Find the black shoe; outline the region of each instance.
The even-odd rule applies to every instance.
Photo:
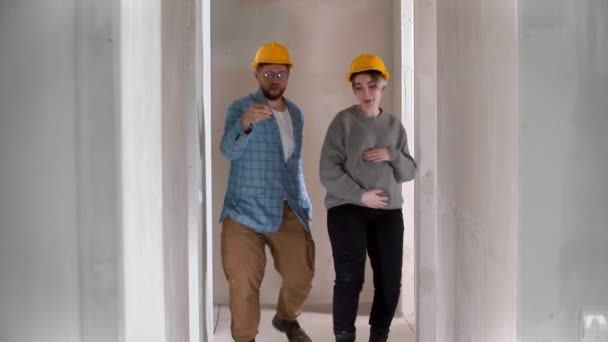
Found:
[[[369,342],[386,342],[388,338],[388,335],[389,331],[387,330],[373,330],[373,328],[370,332],[370,337]]]
[[[297,320],[289,320],[280,318],[275,315],[272,321],[272,325],[278,330],[286,334],[289,342],[313,342],[310,338],[303,330],[300,326]]]
[[[355,342],[356,335],[355,333],[347,332],[337,332],[339,333],[335,333],[336,342]]]

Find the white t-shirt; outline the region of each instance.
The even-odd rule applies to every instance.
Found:
[[[286,107],[285,111],[278,111],[272,110],[274,116],[277,122],[279,128],[285,161],[286,161],[292,156],[294,152],[295,146],[292,123],[289,111]]]

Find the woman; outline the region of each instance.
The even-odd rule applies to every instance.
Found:
[[[401,183],[411,180],[415,177],[416,165],[408,150],[406,132],[399,119],[383,111],[380,104],[389,76],[381,59],[373,55],[361,55],[354,59],[347,77],[358,103],[339,112],[329,126],[321,153],[320,176],[326,191],[327,224],[334,259],[335,279],[333,302],[333,322],[336,341],[355,341],[355,323],[360,293],[364,280],[366,253],[369,254],[373,271],[374,297],[370,317],[370,341],[386,341],[400,294],[404,227],[401,208],[403,203]]]

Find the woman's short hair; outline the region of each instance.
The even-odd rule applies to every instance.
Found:
[[[352,74],[351,79],[351,85],[354,86],[354,81],[357,75],[365,74],[369,75],[374,82],[379,83],[380,80],[386,82],[386,81],[382,75],[382,73],[376,70],[367,70],[363,71]]]

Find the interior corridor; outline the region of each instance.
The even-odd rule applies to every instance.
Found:
[[[98,0],[1,0],[0,5],[0,342],[229,342],[227,291],[220,263],[218,213],[226,183],[227,161],[219,155],[218,143],[227,104],[255,89],[250,63],[256,47],[272,39],[290,46],[295,65],[286,96],[301,105],[306,115],[304,175],[314,205],[313,234],[318,246],[317,273],[302,324],[317,342],[332,341],[330,305],[333,274],[318,167],[321,140],[332,116],[354,100],[344,75],[352,58],[365,50],[382,56],[392,77],[382,106],[405,123],[419,170],[416,180],[404,188],[407,234],[404,257],[403,293],[390,342],[608,342],[608,209],[608,133],[608,1],[534,0]],[[270,266],[260,295],[264,307],[259,342],[285,341],[269,324],[279,279]],[[364,339],[368,329],[364,309],[356,323]],[[361,295],[363,307],[371,301],[372,289],[368,282]]]

